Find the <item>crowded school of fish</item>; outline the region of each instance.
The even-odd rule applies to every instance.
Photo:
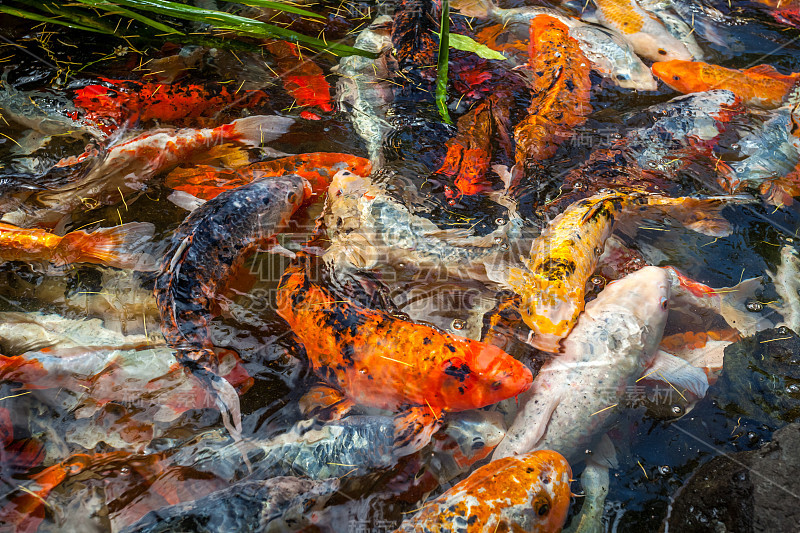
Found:
[[[799,75],[763,62],[740,70],[717,65],[736,14],[704,4],[676,1],[597,0],[503,8],[488,0],[451,0],[453,30],[505,58],[491,60],[467,51],[451,52],[450,105],[454,125],[414,108],[432,103],[441,3],[404,0],[392,15],[378,14],[359,27],[353,44],[372,55],[343,57],[327,72],[293,44],[275,40],[263,45],[282,87],[249,83],[247,89],[194,80],[183,70],[168,80],[99,78],[59,92],[20,89],[13,68],[2,75],[0,114],[20,135],[5,144],[0,180],[0,254],[4,301],[49,301],[43,308],[0,311],[0,436],[4,445],[0,531],[34,531],[91,524],[106,531],[346,531],[403,531],[603,531],[604,503],[617,461],[612,428],[624,408],[622,396],[636,384],[670,386],[692,407],[719,377],[726,345],[771,327],[800,328],[798,257],[791,239],[783,241],[777,271],[714,288],[694,279],[637,234],[648,225],[715,243],[738,232],[733,209],[789,210],[800,193]],[[605,109],[597,94],[658,92],[666,96],[591,150],[570,151]],[[296,130],[328,137],[327,116],[346,121],[354,149],[290,153]],[[781,30],[800,24],[796,2],[741,2]],[[428,127],[440,137],[419,162],[402,154]],[[68,138],[85,147],[49,161],[36,155]],[[295,101],[283,114],[270,105],[275,90]],[[274,391],[254,394],[265,375],[282,375]],[[471,297],[448,308],[439,297],[456,291]],[[260,396],[273,398],[269,415],[254,416]],[[765,304],[758,299],[767,282],[779,297]],[[147,216],[158,210],[178,213],[167,223]],[[154,196],[168,205],[136,212]],[[84,502],[78,511],[65,503],[69,494]],[[164,56],[154,72],[178,55]],[[47,95],[54,108],[36,104]]]

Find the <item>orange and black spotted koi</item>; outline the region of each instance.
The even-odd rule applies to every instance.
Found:
[[[100,79],[109,85],[89,85],[77,90],[72,103],[86,112],[85,120],[96,123],[108,133],[130,122],[148,122],[154,120],[164,123],[189,126],[210,118],[227,108],[235,109],[256,108],[268,99],[267,94],[260,90],[236,91],[220,84],[206,84],[202,85],[177,83],[170,84],[146,83],[130,80]]]
[[[418,513],[404,521],[395,533],[435,533],[443,532],[476,533],[500,531],[507,532],[518,532],[555,533],[560,531],[566,521],[571,495],[570,487],[571,469],[565,458],[555,451],[541,450],[523,455],[495,460],[477,469],[468,477],[422,507]]]
[[[311,184],[314,191],[318,193],[327,189],[334,174],[342,169],[359,176],[369,176],[372,166],[369,160],[347,154],[338,153],[316,152],[296,155],[263,162],[254,163],[242,169],[225,171],[206,166],[193,166],[189,168],[179,168],[170,173],[165,180],[165,186],[188,193],[202,200],[210,200],[224,191],[249,183],[255,179],[292,174],[305,178]]]
[[[471,111],[459,118],[457,123],[458,135],[447,142],[448,150],[442,165],[436,174],[449,177],[458,193],[465,195],[472,195],[491,189],[492,184],[485,178],[492,158],[492,140],[497,139],[510,153],[512,143],[509,132],[509,111],[512,100],[509,94],[500,92],[488,97],[477,105]],[[447,196],[455,196],[457,193],[451,189],[446,190]]]
[[[399,425],[398,441],[403,442],[418,437],[419,426],[433,427],[443,411],[459,411],[482,407],[519,394],[530,386],[532,379],[531,370],[496,347],[401,319],[384,312],[361,307],[348,300],[340,300],[311,278],[309,256],[299,254],[297,263],[287,268],[280,282],[277,297],[278,314],[286,320],[305,347],[307,355],[316,374],[331,386],[343,392],[346,399],[356,404],[406,413],[407,426]],[[413,428],[404,432],[404,426]]]
[[[438,41],[435,37],[435,33],[438,32],[441,7],[441,0],[402,0],[398,6],[393,18],[392,35],[392,41],[395,51],[395,55],[401,69],[425,67],[435,65],[438,52]]]
[[[191,213],[176,231],[161,266],[154,290],[162,320],[162,331],[168,344],[178,351],[178,359],[214,391],[224,414],[231,413],[235,429],[239,430],[240,420],[238,397],[229,383],[217,375],[217,358],[208,331],[214,297],[221,291],[228,276],[247,253],[278,233],[311,192],[308,183],[301,176],[288,175],[258,179],[241,187],[223,193]]]
[[[517,125],[514,135],[517,145],[516,163],[522,166],[528,160],[540,161],[553,156],[558,146],[574,134],[575,128],[585,122],[587,115],[591,112],[590,97],[591,82],[589,77],[591,66],[576,40],[569,36],[569,29],[564,23],[548,15],[539,15],[530,22],[529,69],[532,79],[530,85],[532,98],[527,117]]]

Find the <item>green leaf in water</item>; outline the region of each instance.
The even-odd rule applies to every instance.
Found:
[[[97,29],[70,22],[47,17],[39,14],[23,10],[0,5],[0,13],[4,13],[21,18],[60,25],[75,29],[98,33],[109,33],[101,29]]]
[[[359,55],[374,58],[376,54],[350,46],[334,42],[330,43],[320,39],[304,35],[282,27],[262,22],[257,20],[220,11],[203,9],[164,0],[113,0],[113,2],[127,6],[186,20],[201,22],[217,28],[251,36],[278,38],[297,43],[303,43],[318,49],[325,50],[337,55]]]
[[[134,11],[129,10],[106,0],[76,0],[87,5],[101,9],[110,13],[119,15],[134,19],[163,32],[182,35],[185,35],[176,29],[161,23]]]
[[[225,2],[233,2],[249,6],[269,8],[286,12],[325,20],[325,17],[319,14],[308,11],[280,1],[258,0],[221,0]]]
[[[447,124],[452,124],[447,107],[447,94],[449,51],[449,0],[442,0],[442,7],[440,31],[440,39],[437,63],[437,75],[435,97],[437,107],[442,118]]]
[[[449,47],[463,51],[472,52],[485,59],[502,60],[508,59],[501,53],[475,41],[471,38],[465,35],[449,33]]]

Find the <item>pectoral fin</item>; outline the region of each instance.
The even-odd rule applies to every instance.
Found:
[[[666,352],[659,350],[654,358],[652,363],[645,373],[647,379],[663,381],[678,388],[684,388],[699,398],[704,398],[709,386],[707,377],[704,371],[691,365],[686,361]]]

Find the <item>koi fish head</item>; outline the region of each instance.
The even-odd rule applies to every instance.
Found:
[[[537,526],[532,530],[541,532],[559,531],[566,519],[571,497],[570,482],[572,475],[571,467],[563,456],[552,450],[539,450],[519,457],[524,464],[526,472],[530,473],[533,488],[531,502],[534,512],[534,520]]]
[[[672,282],[668,271],[659,267],[647,266],[621,279],[608,284],[596,299],[587,304],[585,313],[589,315],[596,315],[600,313],[619,313],[619,307],[623,308],[626,312],[637,325],[637,330],[647,332],[647,345],[644,350],[648,353],[653,353],[662,336],[668,313]]]
[[[532,373],[526,366],[495,346],[472,340],[463,352],[458,355],[445,360],[441,363],[442,380],[441,395],[446,410],[459,411],[483,407],[520,394],[529,388],[533,380]]]
[[[651,67],[653,74],[674,90],[685,94],[689,93],[705,91],[713,88],[703,75],[703,68],[707,65],[701,62],[697,62],[680,60],[672,60],[670,61],[656,62]]]

